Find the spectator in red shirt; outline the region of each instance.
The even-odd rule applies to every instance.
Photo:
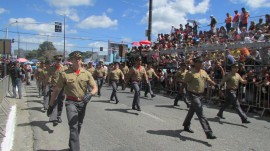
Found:
[[[226,14],[227,18],[225,20],[227,33],[229,33],[230,29],[231,29],[232,17],[229,13]]]
[[[240,13],[239,15],[238,10],[233,11],[235,12],[235,15],[232,21],[233,25],[233,27],[238,33],[238,28],[240,20]]]
[[[249,14],[246,10],[245,8],[240,9],[242,10],[242,12],[240,18],[240,22],[239,26],[240,30],[242,27],[246,27],[247,30],[248,28],[247,27]]]

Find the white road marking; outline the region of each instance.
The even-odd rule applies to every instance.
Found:
[[[161,122],[165,122],[165,121],[154,115],[141,111],[141,113],[155,119],[161,121]]]
[[[6,126],[6,131],[5,136],[1,145],[1,150],[4,151],[11,151],[13,146],[14,133],[15,129],[16,115],[16,105],[13,105],[11,108],[11,110],[9,114],[8,119]]]

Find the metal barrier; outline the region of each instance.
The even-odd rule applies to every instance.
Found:
[[[1,87],[0,92],[0,116],[7,116],[8,112],[3,105],[4,102],[8,104],[9,106],[9,103],[7,99],[6,100],[7,93],[8,93],[12,94],[10,90],[11,86],[11,81],[10,76],[5,76],[4,78],[0,80],[0,89]],[[4,126],[1,121],[0,130],[1,130],[0,133],[4,138],[5,135],[3,134],[4,130],[2,126]]]

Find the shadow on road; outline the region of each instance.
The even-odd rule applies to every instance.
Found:
[[[33,110],[38,111],[44,113],[47,111],[43,110],[43,107],[32,107],[30,108],[25,108],[20,110]]]
[[[155,105],[155,107],[159,107],[170,108],[182,110],[184,110],[188,111],[188,109],[184,109],[177,107],[176,107],[172,105]]]
[[[97,100],[93,101],[89,101],[92,102],[105,103],[110,103],[109,100]]]
[[[40,101],[42,100],[30,100],[25,102],[30,102],[42,104],[42,105],[44,104]]]
[[[138,115],[137,116],[140,114],[131,112],[128,111],[133,109],[104,109],[107,111],[115,111],[119,112],[126,113],[134,115]]]
[[[241,127],[245,128],[249,128],[246,126],[241,124],[237,124],[225,121],[222,121],[217,117],[213,118],[207,118],[208,121],[214,122],[218,122],[220,124],[227,124]],[[195,120],[198,120],[198,118],[195,118]]]
[[[209,147],[213,146],[212,145],[205,141],[200,140],[184,136],[181,135],[181,132],[183,132],[183,130],[148,130],[147,133],[152,134],[159,135],[163,135],[173,137],[180,137],[178,138],[182,141],[191,141],[195,142],[200,143]]]
[[[39,127],[44,131],[48,131],[48,133],[53,133],[54,131],[49,128],[46,124],[51,122],[48,121],[33,121],[29,123],[18,124],[17,126],[21,126],[19,127],[24,126],[30,126],[28,125]]]

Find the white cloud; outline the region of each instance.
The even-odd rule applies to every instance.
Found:
[[[202,0],[202,1],[198,3],[194,2],[197,0],[158,0],[160,1],[155,1],[155,3],[153,3],[153,9],[152,14],[153,20],[152,24],[153,34],[155,35],[158,33],[167,33],[171,29],[167,28],[172,25],[178,28],[180,23],[185,24],[187,21],[187,14],[192,14],[205,13],[209,10],[210,0]],[[143,23],[147,23],[148,21],[148,11],[141,21]]]
[[[100,49],[98,48],[103,47],[104,50],[107,50],[108,48],[108,42],[92,42],[94,43],[89,43],[88,46],[94,49]]]
[[[8,10],[3,9],[5,8],[0,8],[0,14],[2,14],[6,12]]]
[[[57,7],[69,7],[84,6],[93,6],[95,1],[96,0],[47,0],[50,5]]]
[[[207,18],[204,18],[196,20],[201,24],[206,24],[210,23],[210,20],[206,19]]]
[[[112,13],[113,11],[113,9],[111,8],[109,8],[105,11],[108,13]]]
[[[62,15],[67,15],[65,16],[72,20],[76,22],[80,21],[80,19],[79,15],[78,15],[76,10],[75,9],[67,8],[63,8],[59,9],[55,11],[57,13],[55,14]]]
[[[129,17],[133,18],[136,17],[139,12],[139,10],[130,9],[126,9],[128,10],[125,10],[122,16],[123,17],[128,17],[131,18]]]
[[[20,27],[24,29],[25,30],[31,31],[35,31],[39,33],[39,34],[43,34],[52,35],[52,34],[54,31],[54,23],[38,23],[35,19],[31,18],[10,18],[9,21],[9,23],[16,22],[17,20],[18,27]]]
[[[252,9],[257,9],[265,7],[270,7],[270,1],[268,0],[231,0],[229,1],[235,4],[243,4],[251,8]]]
[[[118,20],[113,20],[110,18],[105,14],[104,14],[100,16],[94,16],[96,15],[90,16],[82,21],[82,22],[78,24],[78,27],[81,28],[85,29],[96,28],[107,28],[114,27],[118,25]]]

